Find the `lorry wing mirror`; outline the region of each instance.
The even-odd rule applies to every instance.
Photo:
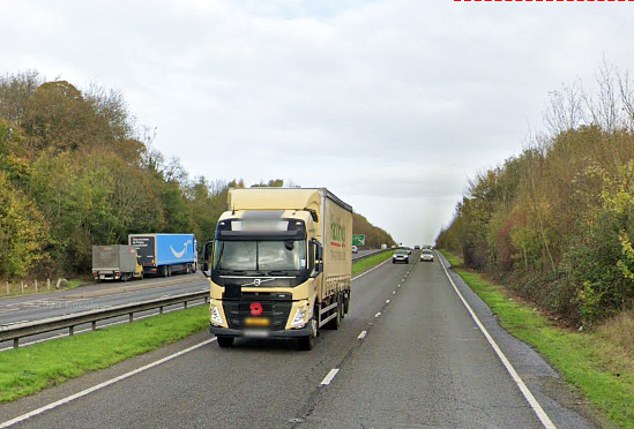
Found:
[[[321,244],[317,240],[313,240],[314,256],[314,261],[313,276],[315,276],[323,271],[323,248]]]
[[[207,277],[211,277],[211,270],[213,267],[213,258],[214,242],[210,241],[204,244],[202,254],[202,270],[203,274]]]

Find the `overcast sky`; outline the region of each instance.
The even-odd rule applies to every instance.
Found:
[[[84,90],[92,83],[123,93],[138,125],[156,129],[154,146],[168,158],[177,157],[192,177],[202,175],[213,181],[243,178],[248,185],[278,177],[304,187],[327,187],[399,241],[412,245],[433,242],[442,226],[449,224],[469,179],[520,152],[530,143],[530,134],[542,131],[549,92],[580,79],[590,88],[604,58],[618,68],[634,73],[634,3],[462,3],[451,0],[303,1],[298,0],[234,1],[193,0],[167,1],[58,1],[0,0],[0,74],[36,70],[48,80],[63,79]]]

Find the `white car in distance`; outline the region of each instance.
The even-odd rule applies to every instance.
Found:
[[[434,254],[432,250],[430,249],[423,249],[420,254],[420,261],[423,262],[433,262],[434,260]]]

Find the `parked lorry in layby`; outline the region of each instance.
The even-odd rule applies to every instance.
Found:
[[[323,327],[337,329],[350,304],[352,251],[352,208],[326,189],[278,188],[250,188],[246,189],[230,189],[228,196],[228,210],[221,215],[217,224],[214,241],[205,244],[203,252],[203,271],[210,281],[210,332],[216,335],[219,347],[230,347],[237,337],[296,339],[299,349],[311,350],[318,330]]]
[[[113,280],[119,280],[126,281],[133,278],[143,278],[143,270],[138,258],[137,252],[135,248],[127,245],[94,245],[92,248],[92,273],[94,281]]]
[[[159,275],[167,277],[175,273],[186,273],[195,272],[197,268],[197,243],[194,234],[181,234],[153,233],[151,234],[130,234],[128,237],[129,245],[135,248],[139,255],[144,274],[148,274]]]

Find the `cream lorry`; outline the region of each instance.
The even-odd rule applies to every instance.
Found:
[[[205,244],[203,254],[203,270],[210,282],[210,332],[216,335],[219,347],[232,347],[235,338],[247,337],[283,339],[295,339],[299,350],[311,350],[319,329],[323,327],[337,329],[350,306],[352,226],[352,208],[324,188],[250,188],[246,189],[230,189],[228,196],[228,210],[221,215],[217,224],[214,241]]]

